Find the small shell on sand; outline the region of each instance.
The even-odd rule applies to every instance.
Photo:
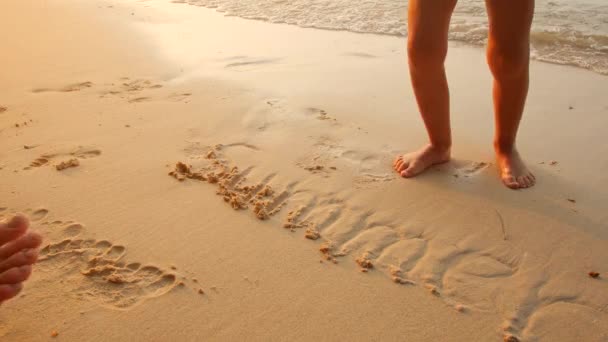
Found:
[[[466,311],[466,307],[460,304],[459,304],[455,305],[456,312],[457,311],[463,313]]]
[[[199,289],[198,292],[198,293],[202,295],[203,294],[205,293],[203,289]]]
[[[592,278],[599,278],[600,274],[598,272],[592,271],[587,274]]]
[[[52,336],[50,337],[57,337],[59,334],[57,331],[53,330],[50,335]]]

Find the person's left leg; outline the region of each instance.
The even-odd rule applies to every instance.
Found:
[[[494,99],[495,123],[495,138],[494,143],[498,165],[503,183],[510,188],[516,189],[529,187],[535,184],[535,177],[527,168],[521,158],[515,146],[517,132],[523,112],[528,91],[529,79],[530,39],[530,30],[534,12],[534,0],[485,0],[489,19],[489,36],[487,52],[488,63],[494,77],[493,95]]]
[[[17,295],[23,287],[22,283],[29,278],[32,270],[32,264],[34,264],[38,256],[38,248],[42,241],[41,236],[33,232],[27,232],[29,225],[28,219],[18,214],[9,221],[5,223],[0,223],[0,303]]]

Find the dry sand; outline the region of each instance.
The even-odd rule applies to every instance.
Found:
[[[521,132],[520,148],[540,182],[531,190],[510,192],[501,185],[492,164],[490,80],[481,50],[452,45],[447,65],[451,86],[456,160],[412,181],[397,178],[390,170],[393,155],[419,146],[425,139],[407,77],[403,39],[306,29],[226,17],[207,9],[161,1],[4,0],[0,6],[0,108],[0,218],[24,211],[45,238],[41,260],[22,295],[0,308],[0,337],[7,341],[67,340],[80,341],[254,340],[265,341],[501,341],[512,335],[522,341],[606,341],[608,337],[608,214],[608,146],[604,129],[608,124],[608,78],[577,69],[533,62],[530,99]]]

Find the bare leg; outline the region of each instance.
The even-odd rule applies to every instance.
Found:
[[[494,77],[493,95],[494,99],[495,123],[495,139],[494,143],[501,177],[505,185],[514,189],[531,187],[535,182],[535,177],[527,168],[521,158],[515,146],[517,132],[524,108],[529,85],[530,29],[534,12],[534,0],[514,0],[510,1],[492,0],[485,0],[490,24],[487,54],[488,63]]]
[[[446,162],[450,159],[451,135],[449,112],[449,93],[444,64],[447,53],[447,46],[449,22],[457,0],[409,0],[408,27],[408,58],[412,83],[418,106],[429,136],[430,143],[418,151],[397,156],[394,162],[394,169],[404,177],[413,177],[435,164]]]
[[[19,215],[14,217],[8,222],[4,223],[0,223],[0,303],[17,295],[23,287],[22,283],[30,276],[32,269],[32,264],[36,261],[38,254],[37,248],[41,243],[41,236],[32,232],[27,233],[29,222],[25,217]]]

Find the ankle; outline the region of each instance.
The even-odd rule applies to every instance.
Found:
[[[446,154],[448,154],[449,156],[451,149],[451,144],[443,144],[429,143],[429,147],[428,148],[439,153]]]
[[[504,155],[505,154],[511,154],[516,151],[515,143],[513,142],[506,142],[494,141],[494,148],[496,153]]]

